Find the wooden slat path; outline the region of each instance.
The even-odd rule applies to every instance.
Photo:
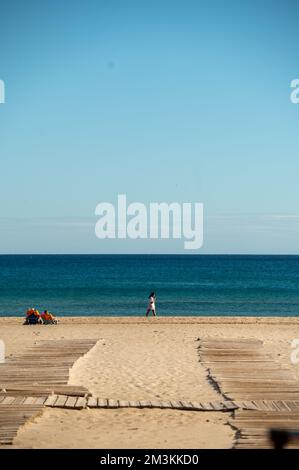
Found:
[[[269,429],[287,429],[285,430],[299,429],[299,407],[297,412],[283,411],[260,411],[237,411],[235,414],[235,419],[231,421],[233,425],[238,428],[239,437],[235,445],[235,448],[249,449],[254,448],[272,448],[273,446],[269,440]],[[298,448],[298,441],[287,445],[288,448]]]
[[[160,401],[158,400],[141,400],[131,401],[127,400],[105,399],[91,396],[89,397],[81,397],[76,399],[76,397],[70,397],[59,395],[51,395],[45,402],[45,406],[64,408],[82,409],[83,408],[104,408],[108,409],[129,407],[127,408],[148,408],[173,409],[197,411],[222,411],[226,412],[234,410],[238,408],[238,405],[231,401],[205,402],[199,402],[179,400]]]
[[[12,444],[13,440],[17,433],[20,426],[24,424],[27,421],[36,416],[41,412],[43,408],[43,404],[37,403],[26,404],[26,403],[17,404],[17,403],[6,404],[2,402],[0,405],[0,446],[5,445]],[[35,397],[36,401],[38,399]]]
[[[24,394],[31,396],[46,396],[52,394],[52,393],[77,397],[80,396],[84,397],[89,393],[87,388],[82,386],[66,385],[29,384],[7,384],[3,383],[5,384],[1,384],[2,389],[0,392],[0,396],[18,396],[16,395],[24,396]]]
[[[96,340],[70,340],[44,341],[31,348],[21,355],[16,355],[0,366],[0,444],[12,444],[19,427],[29,419],[37,415],[45,406],[65,409],[104,408],[111,409],[128,407],[133,408],[154,408],[199,411],[211,411],[232,412],[234,416],[230,423],[238,432],[235,448],[251,448],[271,446],[268,440],[268,429],[277,427],[291,429],[299,426],[299,391],[298,384],[289,370],[285,369],[270,355],[263,352],[262,342],[255,340],[232,340],[206,339],[200,342],[199,351],[201,361],[207,369],[209,379],[222,395],[223,400],[209,402],[177,400],[138,400],[134,401],[92,397],[85,387],[68,386],[69,370],[77,359],[95,345]]]
[[[4,364],[0,364],[0,389],[6,389],[16,384],[25,386],[35,384],[44,385],[53,387],[67,384],[69,377],[69,370],[77,359],[90,350],[95,344],[97,340],[70,340],[62,339],[55,341],[41,341],[35,346],[27,350],[24,354],[16,355],[11,358],[8,358]]]
[[[245,448],[271,447],[268,437],[268,429],[278,427],[299,428],[299,383],[294,377],[291,371],[285,368],[271,355],[264,352],[262,341],[251,339],[239,339],[231,340],[208,338],[200,341],[199,349],[200,361],[206,367],[208,374],[208,379],[225,399],[234,401],[238,408],[235,412],[235,418],[230,421],[231,425],[239,430],[238,436],[235,444],[235,448],[247,447]]]
[[[283,412],[290,411],[294,411],[299,413],[299,401],[236,401],[228,400],[207,402],[199,401],[169,400],[136,400],[134,401],[118,399],[105,399],[93,396],[83,397],[78,402],[78,397],[72,397],[57,395],[50,395],[45,402],[45,406],[63,408],[123,408],[149,408],[174,409],[200,411],[217,411],[230,412],[235,410],[274,411],[279,411]]]
[[[77,359],[87,352],[96,344],[97,340],[67,340],[63,339],[55,341],[40,341],[37,345],[30,348],[23,354],[18,354],[8,359],[4,364],[0,364],[0,444],[12,444],[13,440],[17,433],[19,427],[29,419],[37,415],[51,398],[59,396],[59,403],[64,405],[67,401],[76,403],[76,408],[84,407],[88,390],[84,387],[68,385],[69,371]]]

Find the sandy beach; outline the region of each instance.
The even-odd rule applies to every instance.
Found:
[[[70,372],[69,384],[85,386],[96,397],[128,400],[143,400],[150,399],[218,401],[221,397],[208,381],[205,368],[199,363],[198,348],[198,338],[255,338],[263,341],[266,352],[270,353],[299,380],[299,365],[292,364],[290,359],[292,339],[299,338],[299,319],[291,318],[171,317],[144,318],[128,317],[73,317],[64,317],[57,326],[22,326],[20,318],[0,318],[0,337],[5,343],[7,357],[24,351],[42,339],[60,339],[85,338],[98,340],[96,345],[75,363]],[[23,448],[209,448],[231,448],[235,432],[228,424],[228,413],[149,409],[65,410],[46,408],[41,415],[21,427],[14,442],[14,447]]]

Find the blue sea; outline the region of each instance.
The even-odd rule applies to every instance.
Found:
[[[155,290],[157,298],[157,314],[167,316],[228,316],[297,316],[299,312],[299,256],[191,255],[1,255],[0,259],[0,316],[16,316],[23,315],[28,307],[35,307],[41,310],[46,308],[55,314],[69,316],[141,316],[145,314],[149,293]]]

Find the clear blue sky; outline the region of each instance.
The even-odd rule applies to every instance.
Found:
[[[181,251],[181,244],[160,242],[154,244],[100,241],[94,235],[94,209],[99,201],[115,201],[117,194],[126,193],[130,201],[148,202],[153,201],[201,201],[205,207],[205,228],[203,253],[299,253],[299,225],[298,186],[299,164],[299,106],[290,102],[290,81],[299,77],[298,45],[299,2],[280,0],[152,1],[0,0],[0,77],[6,84],[6,103],[0,106],[0,253],[52,253]]]

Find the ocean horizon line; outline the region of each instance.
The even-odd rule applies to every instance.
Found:
[[[211,256],[256,256],[267,257],[265,256],[278,257],[284,256],[293,257],[299,257],[299,253],[0,253],[0,256],[163,256],[167,257],[176,256],[188,257]]]

